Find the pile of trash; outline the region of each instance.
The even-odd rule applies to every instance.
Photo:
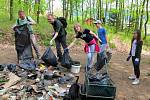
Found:
[[[63,72],[58,69],[60,68],[49,66],[48,67],[43,63],[41,63],[37,64],[36,61],[32,61],[32,59],[29,63],[29,61],[22,63],[18,64],[20,65],[14,64],[4,64],[0,65],[0,98],[2,98],[2,100],[59,100],[63,99],[64,96],[68,94],[71,84],[74,83],[74,75],[68,72]]]

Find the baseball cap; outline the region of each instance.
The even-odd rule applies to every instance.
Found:
[[[100,24],[103,23],[99,20],[97,20],[93,23],[96,24]]]

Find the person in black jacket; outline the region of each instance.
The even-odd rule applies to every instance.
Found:
[[[132,83],[134,85],[136,85],[140,83],[139,79],[140,75],[140,66],[141,54],[143,42],[141,39],[141,31],[140,30],[136,30],[133,34],[133,38],[131,43],[131,47],[129,55],[127,59],[128,62],[132,56],[132,60],[134,68],[134,74],[131,76],[129,76],[129,79],[134,80]]]
[[[54,31],[53,37],[50,42],[50,45],[54,44],[53,43],[54,40],[56,44],[57,55],[59,63],[60,61],[61,63],[62,57],[61,46],[62,44],[62,48],[63,46],[64,51],[68,52],[66,40],[66,36],[67,34],[65,28],[64,28],[62,23],[56,18],[53,18],[55,17],[51,14],[49,14],[47,15],[48,21],[53,27]]]

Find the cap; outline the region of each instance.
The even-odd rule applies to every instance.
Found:
[[[97,20],[93,23],[96,24],[100,24],[103,23],[99,20]]]

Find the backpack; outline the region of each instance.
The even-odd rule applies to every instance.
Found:
[[[57,19],[62,23],[64,28],[67,28],[67,22],[66,18],[62,17],[58,17]]]
[[[29,16],[26,17],[27,21],[31,22],[28,17]],[[18,18],[17,21],[18,26],[20,23]]]

